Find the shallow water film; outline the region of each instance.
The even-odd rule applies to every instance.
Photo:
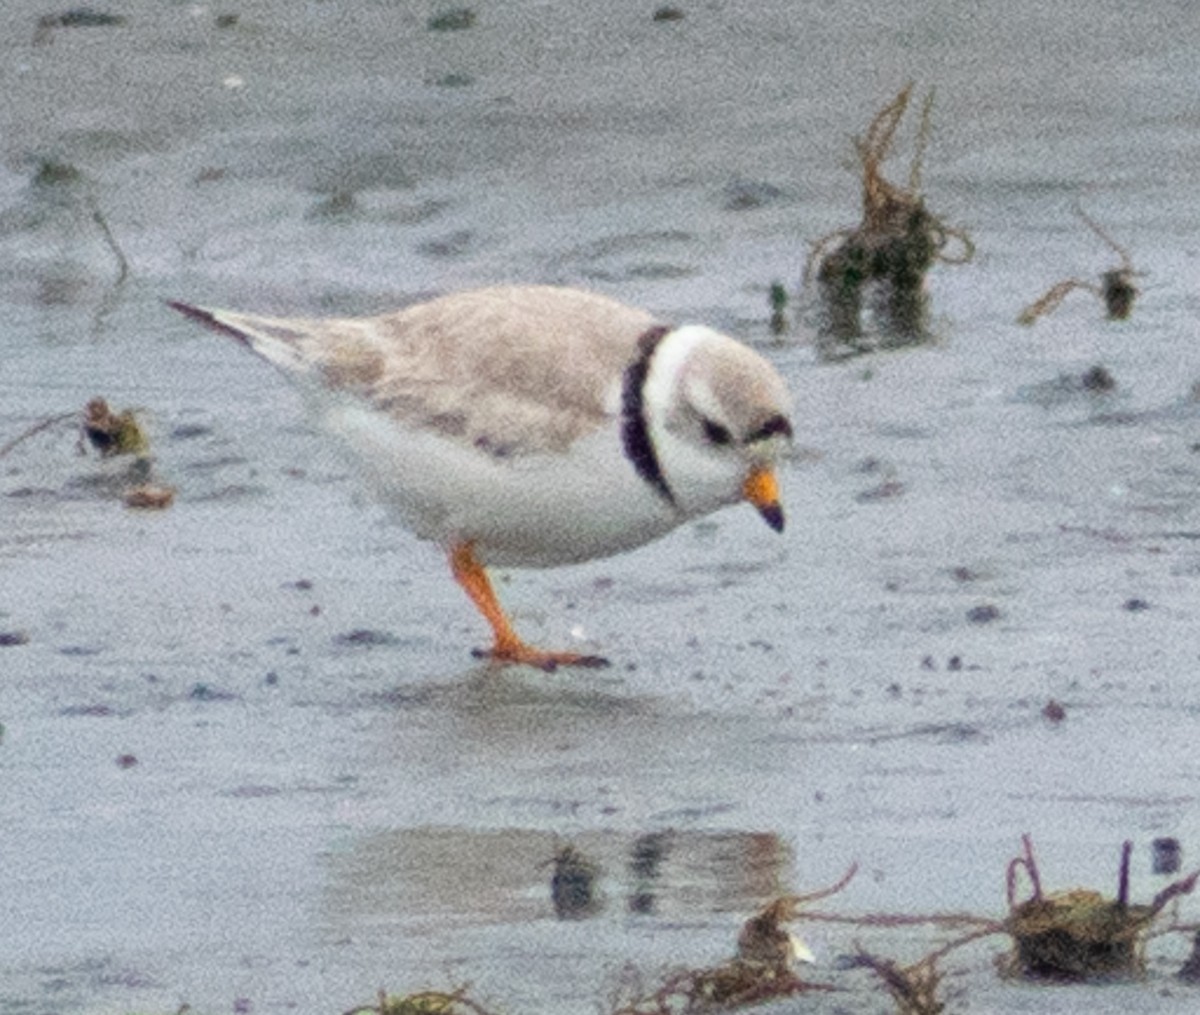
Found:
[[[745,921],[776,898],[854,879],[810,908],[834,915],[965,913],[1004,919],[1007,870],[1029,834],[1046,892],[1083,887],[1115,900],[1126,840],[1128,902],[1144,906],[1200,863],[1200,356],[1196,349],[1200,10],[1183,3],[696,3],[175,2],[128,0],[79,7],[11,0],[0,17],[0,1013],[345,1012],[389,994],[463,988],[490,1012],[611,1013],[676,970],[717,967],[733,955]],[[591,287],[675,321],[704,321],[748,342],[776,364],[795,396],[796,453],[782,472],[788,530],[777,536],[745,505],[705,518],[629,555],[559,570],[497,572],[498,591],[531,641],[605,652],[614,666],[596,671],[492,670],[470,656],[488,633],[435,550],[388,521],[278,372],[170,310],[165,300],[317,316],[381,312],[429,295],[503,280]],[[924,135],[910,112],[884,154],[882,173],[974,245],[972,260],[928,267],[919,341],[889,342],[864,302],[863,341],[830,350],[813,289],[800,283],[813,244],[861,221],[864,183],[856,139],[907,83],[933,98]],[[997,970],[1013,943],[1001,934],[940,958],[938,996],[950,1012],[1195,1011],[1197,988],[1175,976],[1192,944],[1183,931],[1147,939],[1139,977],[1052,987]],[[907,967],[956,935],[942,926],[804,920],[789,923],[814,956],[798,975],[839,989],[781,995],[762,1011],[881,1012],[896,1004],[857,950]],[[85,406],[97,395],[135,420],[150,457],[113,452],[129,431],[81,435]],[[1117,269],[1138,292],[1122,320],[1094,292]],[[1200,920],[1200,900],[1180,893],[1161,914],[1179,926]],[[1017,319],[1045,293],[1075,278],[1054,309]]]

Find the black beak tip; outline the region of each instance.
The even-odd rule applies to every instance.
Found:
[[[785,526],[785,517],[781,506],[777,504],[771,504],[759,508],[760,515],[775,532],[782,533]]]

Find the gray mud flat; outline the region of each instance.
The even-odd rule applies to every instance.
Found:
[[[128,0],[101,25],[23,0],[0,12],[0,442],[97,394],[139,411],[175,505],[160,513],[123,508],[121,463],[78,454],[70,427],[47,428],[0,462],[0,1013],[344,1011],[388,991],[458,987],[503,1012],[596,1013],[629,977],[726,959],[744,919],[776,894],[829,885],[857,860],[860,875],[822,911],[1004,914],[1004,867],[1031,833],[1047,887],[1114,890],[1121,841],[1134,842],[1131,897],[1145,902],[1170,881],[1150,868],[1153,839],[1178,838],[1186,870],[1200,864],[1200,451],[1195,324],[1197,261],[1196,16],[1091,0],[1053,7],[1025,1],[989,12],[943,5],[682,5],[682,20],[656,22],[642,4],[480,5],[469,27],[431,30],[437,5],[261,3],[235,8]],[[501,575],[500,592],[532,640],[601,648],[616,664],[602,673],[487,672],[469,656],[486,634],[436,551],[386,523],[276,373],[168,311],[164,298],[316,314],[376,311],[431,292],[501,280],[575,283],[738,334],[775,360],[795,392],[801,452],[783,477],[790,525],[779,539],[744,508],[713,516],[633,555],[560,571]],[[779,340],[768,333],[768,286],[795,287],[810,241],[853,221],[859,199],[850,139],[908,78],[938,91],[922,186],[940,213],[972,234],[977,261],[931,274],[935,342],[901,352],[821,363],[803,319]],[[1146,982],[1049,989],[997,977],[998,938],[945,959],[947,1010],[1048,1013],[1194,1011],[1196,989],[1172,979],[1189,943],[1177,935],[1151,941]],[[940,940],[934,932],[797,926],[818,958],[806,976],[845,989],[772,1004],[769,1011],[881,1012],[891,1004],[876,983],[839,962],[854,944],[909,962]],[[1082,293],[1030,329],[1015,324],[1019,310],[1064,275],[1098,276],[1112,257],[1071,211],[1077,200],[1133,254],[1143,292],[1129,322],[1113,323]],[[552,858],[568,846],[594,865],[594,896],[580,911],[555,911]],[[1118,383],[1098,393],[1078,380],[1099,363]],[[94,214],[98,210],[130,267],[127,280]],[[1179,919],[1196,921],[1200,900],[1182,899]]]

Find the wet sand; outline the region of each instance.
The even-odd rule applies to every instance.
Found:
[[[158,478],[178,491],[168,511],[134,512],[119,504],[122,464],[78,455],[70,427],[49,428],[0,460],[0,632],[16,644],[0,644],[0,1012],[343,1011],[388,990],[457,987],[504,1012],[596,1012],[632,963],[645,974],[727,958],[743,919],[775,894],[831,884],[856,860],[860,875],[822,911],[1004,914],[1004,868],[1030,832],[1048,888],[1115,889],[1121,841],[1134,841],[1131,897],[1147,901],[1171,879],[1151,871],[1152,840],[1179,838],[1186,870],[1198,865],[1200,528],[1196,343],[1196,18],[1189,8],[1132,10],[1096,0],[1053,9],[1024,2],[987,14],[946,5],[683,5],[682,21],[657,23],[643,4],[480,6],[469,30],[430,31],[434,5],[261,3],[243,9],[130,1],[116,26],[35,28],[55,8],[15,2],[0,15],[0,306],[0,442],[97,394],[142,413]],[[790,528],[777,538],[748,509],[724,511],[628,556],[557,571],[501,574],[500,593],[532,640],[600,647],[616,664],[602,673],[488,672],[469,656],[486,634],[436,551],[386,522],[275,372],[167,310],[167,297],[272,312],[361,313],[453,288],[502,280],[587,284],[677,320],[706,320],[754,344],[777,364],[796,394],[799,454],[783,476]],[[976,241],[975,263],[930,274],[936,342],[831,364],[816,356],[807,309],[781,339],[768,330],[768,284],[796,286],[810,241],[857,221],[859,195],[851,139],[908,78],[938,90],[922,185],[933,209]],[[1171,979],[1189,944],[1174,936],[1151,942],[1147,983],[1047,989],[997,978],[998,938],[945,960],[951,1011],[1192,1011],[1194,990]],[[868,932],[818,922],[797,927],[819,959],[806,976],[848,988],[768,1010],[883,1011],[890,1004],[876,983],[838,963],[855,942],[908,962],[940,938],[924,931]],[[1109,322],[1085,293],[1029,329],[1016,325],[1018,311],[1062,276],[1098,277],[1115,259],[1072,212],[1077,200],[1133,255],[1143,294],[1128,323]],[[598,868],[595,905],[564,920],[550,898],[551,859],[569,844]],[[92,214],[98,208],[130,265],[126,282]],[[75,183],[32,183],[47,162],[79,169]],[[1096,363],[1118,382],[1105,394],[1076,383]]]

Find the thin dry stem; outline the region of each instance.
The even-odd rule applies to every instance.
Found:
[[[1081,205],[1077,203],[1074,207],[1075,212],[1080,218],[1092,231],[1099,238],[1116,253],[1121,260],[1122,270],[1131,275],[1134,271],[1131,258],[1127,250],[1120,245],[1093,219],[1085,212]]]
[[[79,413],[71,412],[48,417],[39,421],[0,447],[0,458],[5,457],[24,441],[53,426],[71,420],[76,420]]]
[[[1099,287],[1078,278],[1071,278],[1057,283],[1053,286],[1037,300],[1023,309],[1018,316],[1018,324],[1031,325],[1041,317],[1055,310],[1069,293],[1078,288],[1085,289],[1102,298],[1103,294]]]
[[[928,956],[909,966],[903,967],[891,960],[878,958],[860,949],[855,963],[869,969],[881,979],[894,1000],[901,1015],[940,1015],[946,1006],[937,998],[937,989],[942,978],[936,967],[936,960]]]
[[[993,933],[1003,925],[1000,921],[971,914],[902,914],[872,913],[853,916],[807,911],[796,914],[795,920],[836,923],[877,928],[891,928],[924,925],[949,927],[974,926],[981,928],[981,933]]]
[[[119,287],[127,280],[130,270],[129,263],[125,255],[100,208],[94,200],[90,200],[92,217],[99,228],[106,243],[116,260],[118,268],[118,275],[114,285]]]
[[[916,195],[921,192],[921,175],[925,153],[932,135],[932,110],[936,91],[930,89],[923,102],[917,134],[914,143],[914,153],[909,175],[909,190]]]
[[[1026,832],[1022,837],[1024,855],[1013,859],[1008,866],[1006,874],[1006,880],[1007,898],[1010,910],[1016,906],[1016,876],[1018,868],[1024,867],[1030,880],[1033,891],[1031,900],[1039,900],[1043,897],[1041,879],[1033,853],[1031,836]]]
[[[840,879],[830,886],[801,895],[784,895],[769,905],[766,911],[774,912],[777,919],[784,921],[798,918],[799,907],[829,897],[842,891],[857,874],[858,865],[855,861]]]

